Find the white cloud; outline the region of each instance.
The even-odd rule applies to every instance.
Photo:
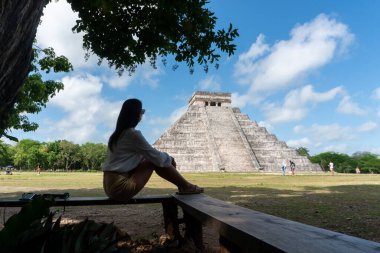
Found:
[[[221,87],[220,82],[218,77],[214,75],[209,75],[204,79],[198,82],[197,88],[203,91],[220,91]]]
[[[92,67],[97,66],[97,61],[96,57],[92,57],[86,62],[84,58],[85,52],[82,47],[83,37],[83,33],[73,33],[71,29],[77,23],[75,22],[78,18],[78,15],[72,11],[71,6],[65,1],[59,1],[57,2],[53,1],[48,4],[44,10],[44,14],[41,19],[41,23],[38,29],[36,37],[37,37],[37,43],[42,47],[53,47],[57,55],[62,55],[66,56],[75,68],[88,67]]]
[[[148,124],[153,125],[165,125],[168,127],[176,122],[187,110],[187,106],[183,106],[173,111],[169,116],[165,118],[161,117],[156,117],[148,119]]]
[[[76,76],[65,76],[62,80],[65,86],[65,89],[57,94],[51,101],[51,105],[61,108],[66,114],[66,116],[60,120],[44,127],[53,134],[55,139],[63,139],[72,140],[76,143],[82,143],[90,140],[93,141],[96,136],[103,136],[100,138],[106,138],[105,136],[99,133],[99,128],[102,126],[108,130],[113,128],[120,109],[121,107],[122,101],[112,103],[105,100],[100,96],[103,84],[101,82],[100,78],[86,74],[88,75]],[[106,141],[104,139],[95,141]]]
[[[337,111],[344,114],[362,115],[366,114],[366,111],[360,107],[357,103],[355,103],[351,100],[350,96],[344,96],[340,102],[337,108]]]
[[[258,103],[268,95],[295,84],[297,81],[330,62],[334,57],[346,51],[348,46],[352,43],[354,36],[349,30],[347,26],[324,14],[320,14],[315,19],[308,23],[294,27],[290,33],[290,39],[278,41],[271,47],[264,42],[264,36],[260,34],[256,41],[251,47],[249,51],[239,56],[239,59],[235,66],[235,75],[241,83],[246,83],[250,85],[248,92],[240,98],[241,103]]]
[[[379,100],[380,100],[380,87],[379,87],[373,91],[372,98]]]
[[[331,100],[336,96],[341,93],[343,93],[343,87],[337,87],[322,93],[314,92],[312,85],[308,85],[301,88],[290,91],[286,96],[282,105],[280,105],[273,103],[267,103],[263,105],[263,109],[266,117],[269,122],[274,123],[286,122],[299,120],[305,117],[309,111],[309,105],[313,105]]]
[[[361,125],[358,129],[359,132],[371,132],[378,128],[378,124],[374,122],[370,121],[368,122],[367,122]]]
[[[140,83],[143,85],[147,85],[151,87],[152,88],[156,88],[158,85],[159,79],[156,77],[162,74],[162,72],[160,68],[158,66],[155,70],[148,62],[145,62],[144,64],[138,67],[135,74],[136,74],[139,79]]]
[[[282,107],[282,106],[271,103],[272,104],[266,104],[263,108],[266,119],[273,124],[274,123],[279,123],[299,120],[305,117],[307,113],[307,108],[305,107],[298,107],[294,108],[290,107]]]
[[[337,140],[341,141],[346,140],[350,140],[355,138],[351,127],[344,127],[337,124],[323,125],[313,124],[310,129],[310,134],[311,132],[314,137],[314,139],[318,139],[321,138],[325,141],[332,141]]]
[[[231,103],[233,107],[237,107],[241,108],[245,107],[250,98],[246,95],[239,95],[239,94],[235,92],[231,94]]]
[[[64,90],[59,92],[51,101],[51,103],[58,106],[62,108],[66,111],[73,111],[80,108],[89,106],[95,103],[102,88],[102,84],[99,78],[88,74],[81,76],[65,76],[62,80],[65,86]],[[93,103],[88,104],[92,101]]]
[[[187,110],[187,106],[183,106],[173,111],[169,116],[165,118],[163,117],[159,117],[147,118],[147,123],[151,126],[147,132],[147,136],[154,141],[158,139],[165,131],[165,129],[167,129],[175,123]],[[159,126],[163,126],[160,129]]]
[[[305,127],[301,125],[297,125],[293,128],[293,132],[296,133],[300,133],[304,131]]]
[[[102,80],[110,86],[114,88],[123,89],[129,86],[132,82],[135,79],[136,75],[128,75],[128,73],[122,73],[124,74],[120,76],[114,71],[112,72],[110,72],[109,75],[104,75],[102,76]]]
[[[104,71],[108,74],[103,74],[102,80],[114,88],[125,88],[129,86],[133,80],[137,80],[142,84],[154,88],[158,86],[158,80],[156,76],[161,74],[161,70],[152,68],[148,62],[138,66],[135,73],[133,73],[130,77],[126,71],[122,76],[118,75],[114,69],[110,69],[107,65],[103,67],[98,67],[98,57],[94,54],[87,62],[84,57],[85,53],[83,49],[83,33],[73,33],[71,29],[75,25],[78,18],[78,15],[72,11],[70,4],[65,1],[51,1],[44,10],[44,14],[41,25],[38,27],[37,38],[38,44],[42,47],[53,47],[57,55],[65,55],[73,65],[75,71],[78,68],[84,68],[88,69],[93,68],[100,68],[101,71]]]
[[[157,88],[159,81],[158,76],[162,74],[162,71],[158,67],[155,69],[146,61],[144,64],[137,66],[136,71],[130,75],[128,72],[124,72],[120,77],[115,70],[111,69],[105,69],[102,76],[102,80],[109,85],[114,88],[120,89],[124,89],[131,85],[132,82],[136,81],[144,86],[146,85],[152,88]]]
[[[341,126],[338,124],[333,124],[325,125],[313,124],[312,126],[308,127],[300,127],[297,129],[299,134],[304,134],[308,136],[308,137],[312,143],[318,143],[320,142],[325,143],[331,141],[340,141],[351,140],[357,137],[354,134],[355,131],[350,127],[345,127]]]
[[[287,145],[292,147],[303,146],[318,148],[321,152],[330,151],[346,153],[353,152],[356,146],[351,144],[353,140],[354,141],[359,138],[361,138],[360,133],[368,132],[372,132],[378,128],[378,124],[374,122],[370,121],[365,123],[358,127],[352,127],[342,126],[338,124],[321,125],[317,124],[313,124],[312,126],[308,126],[298,125],[293,128],[294,132],[301,135],[304,135],[305,137],[299,139],[287,141]],[[367,152],[371,147],[367,145]]]
[[[296,140],[289,140],[286,142],[289,147],[292,147],[297,148],[303,146],[309,146],[311,143],[310,139],[306,137]]]
[[[251,75],[251,73],[255,71],[258,66],[258,65],[253,62],[253,61],[257,59],[265,53],[269,51],[270,48],[269,45],[265,44],[265,36],[261,33],[257,38],[255,43],[252,44],[250,48],[246,53],[242,53],[239,57],[237,62],[235,66],[235,76],[236,76],[240,79],[240,83],[249,83]]]
[[[347,154],[348,153],[350,149],[348,145],[343,143],[341,143],[337,144],[329,145],[323,148],[324,153],[325,152],[330,152],[328,151],[332,152],[345,153]]]

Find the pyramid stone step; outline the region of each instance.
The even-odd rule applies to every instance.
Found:
[[[244,172],[262,171],[267,172],[280,172],[282,161],[292,159],[296,164],[296,170],[303,171],[321,171],[319,165],[312,164],[306,157],[299,156],[296,151],[288,147],[285,142],[278,140],[276,136],[268,132],[266,128],[258,125],[256,121],[252,121],[247,114],[241,113],[240,108],[231,108],[231,94],[218,92],[195,92],[191,98],[187,111],[152,145],[160,150],[167,152],[177,160],[177,167],[178,171],[195,172],[215,171]]]

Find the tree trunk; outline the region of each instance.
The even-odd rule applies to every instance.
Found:
[[[47,4],[48,0],[0,0],[0,130],[5,130],[7,127],[6,121],[10,111],[13,107],[16,98],[30,70],[31,62],[33,58],[32,51],[32,46],[40,20],[44,6]]]

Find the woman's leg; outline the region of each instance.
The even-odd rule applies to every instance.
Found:
[[[153,164],[147,161],[143,161],[143,162],[139,164],[139,166],[130,172],[131,174],[131,178],[135,183],[136,186],[135,187],[133,195],[135,195],[139,192],[141,191],[141,190],[146,184],[150,178],[153,172],[154,166]]]
[[[134,181],[136,185],[134,195],[135,195],[145,186],[152,174],[153,170],[161,177],[177,186],[179,192],[186,192],[193,193],[191,192],[198,193],[203,192],[203,189],[187,181],[176,169],[173,165],[166,167],[158,167],[148,161],[143,161],[137,168],[130,172],[132,180]]]
[[[191,183],[184,178],[176,169],[173,165],[168,166],[170,167],[156,167],[154,168],[156,173],[161,177],[177,186],[179,192],[191,192],[198,193],[203,192],[203,189]]]
[[[113,199],[120,201],[127,201],[137,194],[145,185],[153,173],[153,169],[150,163],[146,162],[142,162],[138,167],[126,174],[114,172],[104,172],[104,177],[103,184],[104,190],[107,196]]]

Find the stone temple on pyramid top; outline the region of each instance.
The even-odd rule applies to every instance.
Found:
[[[296,163],[296,172],[321,172],[319,164],[312,164],[307,157],[301,156],[293,149],[288,147],[285,142],[277,139],[275,135],[268,132],[265,127],[260,126],[245,114],[241,113],[240,109],[231,107],[231,93],[197,91],[189,101],[187,111],[152,145],[160,150],[168,153],[174,157],[177,163],[177,169],[182,172],[215,172],[219,171],[232,172],[280,172],[283,160],[285,160],[289,169],[289,159]]]

